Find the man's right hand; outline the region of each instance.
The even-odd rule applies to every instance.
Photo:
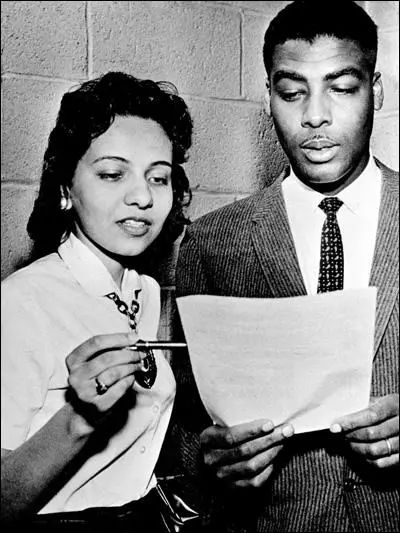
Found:
[[[217,425],[209,427],[203,431],[200,437],[205,464],[214,472],[217,477],[232,487],[260,487],[265,483],[272,473],[274,460],[283,447],[283,442],[294,434],[294,427],[288,423],[282,426],[275,427],[270,420],[259,420],[230,427],[224,427]]]

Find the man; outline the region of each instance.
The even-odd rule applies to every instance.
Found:
[[[332,422],[330,430],[294,435],[291,426],[271,428],[266,419],[229,428],[213,425],[196,406],[200,404],[190,372],[177,368],[178,381],[177,414],[181,416],[183,438],[180,445],[185,467],[194,474],[199,467],[213,504],[208,517],[213,531],[286,532],[297,531],[398,531],[398,507],[397,468],[399,460],[398,349],[398,175],[371,156],[370,143],[374,112],[382,107],[383,92],[380,74],[375,71],[377,48],[377,28],[365,11],[354,2],[309,2],[295,1],[283,9],[271,23],[265,34],[264,61],[268,78],[266,100],[280,142],[290,162],[290,168],[267,188],[256,194],[206,215],[189,226],[181,246],[177,269],[177,295],[206,294],[241,297],[281,298],[334,290],[377,286],[376,330],[370,407]]]

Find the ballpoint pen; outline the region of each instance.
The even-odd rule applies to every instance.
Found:
[[[129,346],[129,350],[136,351],[149,349],[154,350],[166,350],[180,348],[187,348],[187,344],[183,342],[176,342],[164,340],[158,341],[149,341],[139,340],[133,345]]]

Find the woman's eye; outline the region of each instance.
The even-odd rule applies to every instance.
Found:
[[[98,174],[99,176],[102,180],[111,181],[115,181],[119,180],[122,176],[122,173],[118,172],[116,173],[100,173]]]
[[[170,177],[166,175],[153,175],[148,178],[151,183],[158,185],[168,185],[170,181]]]

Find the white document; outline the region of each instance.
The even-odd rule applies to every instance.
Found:
[[[271,419],[276,425],[291,421],[297,433],[326,429],[336,417],[366,408],[369,402],[373,355],[376,296],[376,287],[362,289],[346,290],[309,296],[275,299],[242,298],[204,295],[194,295],[178,298],[177,303],[185,334],[194,375],[204,406],[215,423],[230,426],[263,418]]]

